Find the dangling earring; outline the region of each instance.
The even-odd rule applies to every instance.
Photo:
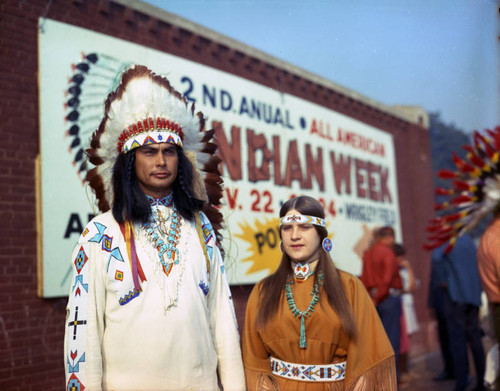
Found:
[[[332,248],[332,241],[327,237],[325,237],[322,242],[322,246],[323,248],[326,252],[330,252]]]
[[[283,255],[284,251],[283,246],[283,242],[281,241],[280,240],[279,247],[280,251]]]

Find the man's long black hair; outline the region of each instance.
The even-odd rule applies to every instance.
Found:
[[[121,153],[118,157],[113,168],[112,181],[114,196],[112,208],[112,212],[115,219],[119,224],[128,221],[140,223],[145,223],[149,221],[151,217],[151,209],[147,198],[140,186],[135,171],[135,161],[136,151],[135,149],[125,154]],[[192,220],[194,216],[194,212],[202,209],[204,205],[203,201],[194,197],[192,192],[193,174],[194,168],[180,147],[176,146],[178,157],[178,173],[172,187],[173,193],[173,199],[175,206],[183,218]]]

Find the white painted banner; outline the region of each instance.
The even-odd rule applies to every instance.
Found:
[[[338,267],[355,274],[361,273],[361,253],[366,248],[372,228],[387,225],[393,226],[400,237],[400,217],[397,186],[394,145],[391,135],[364,123],[318,105],[221,71],[175,56],[88,30],[46,19],[40,21],[39,46],[41,174],[41,239],[42,291],[44,297],[65,296],[69,291],[71,253],[83,228],[97,211],[91,190],[82,182],[87,170],[83,153],[103,114],[103,103],[108,93],[116,86],[117,74],[130,64],[141,64],[168,78],[172,85],[196,105],[196,111],[202,111],[207,118],[207,127],[217,127],[217,139],[223,160],[225,186],[223,211],[226,225],[222,246],[225,250],[227,271],[232,284],[254,283],[275,270],[280,259],[278,228],[278,217],[281,204],[294,195],[309,195],[319,199],[325,206],[327,226],[333,245],[332,255]]]

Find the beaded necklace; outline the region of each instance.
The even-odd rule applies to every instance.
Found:
[[[171,271],[173,266],[179,263],[179,251],[177,248],[180,236],[180,230],[182,223],[182,219],[172,201],[173,196],[171,192],[168,196],[161,199],[156,199],[150,196],[146,196],[152,207],[153,216],[152,221],[143,224],[146,236],[158,251],[159,260],[162,266],[164,273],[168,276]],[[167,209],[167,216],[164,215],[158,206],[160,205],[168,207],[172,207],[172,214]],[[171,217],[170,227],[167,230],[165,222]]]
[[[314,283],[313,291],[310,293],[313,297],[308,307],[305,311],[300,311],[297,306],[293,298],[293,294],[291,289],[291,285],[295,282],[291,281],[285,285],[286,296],[290,309],[295,317],[299,317],[301,321],[300,334],[299,347],[302,349],[307,349],[307,344],[305,332],[305,320],[306,316],[311,316],[315,306],[319,300],[319,288],[318,283]],[[322,285],[322,273],[318,277],[319,285]]]

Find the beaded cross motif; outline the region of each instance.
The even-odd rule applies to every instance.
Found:
[[[305,311],[300,311],[297,306],[293,298],[293,294],[291,288],[291,284],[293,284],[293,281],[286,283],[285,287],[287,302],[288,300],[289,307],[295,317],[299,317],[301,322],[300,333],[299,347],[302,349],[307,349],[307,344],[305,332],[305,320],[306,316],[311,316],[315,306],[319,300],[319,288],[318,283],[315,283],[311,294],[313,297],[308,307]],[[320,286],[322,282],[322,276],[320,275],[318,279],[319,281]]]

